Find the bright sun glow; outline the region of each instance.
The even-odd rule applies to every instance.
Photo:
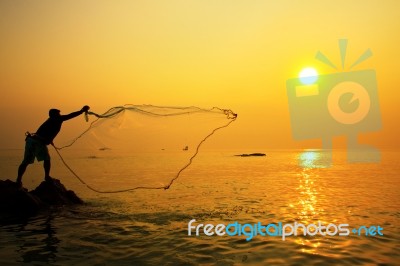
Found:
[[[304,84],[310,84],[314,83],[317,79],[318,78],[318,74],[316,70],[314,68],[308,67],[306,68],[304,68],[299,74],[300,81]]]

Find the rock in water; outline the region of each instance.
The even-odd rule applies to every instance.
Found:
[[[45,203],[49,205],[65,205],[78,204],[82,204],[83,202],[73,191],[67,190],[63,184],[57,179],[53,179],[49,181],[44,181],[34,190],[30,193],[38,197]]]
[[[0,180],[0,214],[14,214],[18,216],[28,217],[36,213],[39,209],[43,207],[43,203],[37,196],[33,195],[23,188],[18,186],[16,183],[10,180]]]
[[[10,180],[0,180],[0,218],[4,218],[9,219],[8,215],[19,217],[28,217],[34,215],[40,210],[53,205],[61,205],[82,204],[83,202],[73,191],[67,190],[63,184],[57,179],[53,179],[49,181],[44,181],[34,190],[30,192],[26,189],[17,185],[16,183]]]
[[[236,155],[234,156],[247,157],[259,157],[266,156],[266,154],[264,153],[252,153],[250,154],[242,154]]]

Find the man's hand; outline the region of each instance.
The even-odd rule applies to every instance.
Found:
[[[80,110],[83,112],[87,112],[90,108],[90,107],[86,105]]]

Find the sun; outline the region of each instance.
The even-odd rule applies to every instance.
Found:
[[[306,84],[310,84],[314,83],[317,79],[318,78],[318,74],[316,70],[315,69],[311,67],[306,67],[308,68],[304,68],[299,74],[299,76],[301,83]]]

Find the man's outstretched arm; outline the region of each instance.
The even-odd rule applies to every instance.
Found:
[[[61,115],[62,122],[63,121],[65,121],[76,117],[80,115],[85,112],[87,112],[90,108],[90,107],[86,105],[79,111],[73,112],[69,114],[65,115]]]

